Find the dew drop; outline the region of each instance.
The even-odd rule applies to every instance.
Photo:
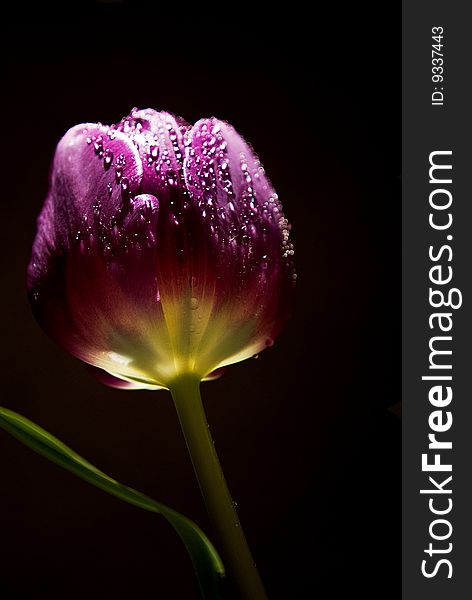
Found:
[[[121,166],[118,166],[115,171],[115,175],[116,183],[120,183],[122,176],[123,170]]]
[[[95,215],[98,216],[100,212],[101,208],[101,202],[99,198],[97,198],[93,206],[93,210]]]
[[[104,162],[104,166],[105,170],[108,170],[112,164],[113,160],[113,152],[112,152],[108,149],[106,150],[105,151]]]
[[[192,297],[190,303],[190,305],[192,310],[196,310],[198,307],[198,299],[196,297]]]
[[[176,185],[176,178],[175,173],[171,170],[169,170],[166,172],[166,176],[167,182],[170,186],[172,186]]]
[[[103,152],[103,141],[101,136],[100,136],[98,137],[97,137],[94,143],[94,148],[95,154],[101,156]]]
[[[123,177],[121,181],[121,188],[122,196],[127,197],[129,193],[129,180],[127,177]]]

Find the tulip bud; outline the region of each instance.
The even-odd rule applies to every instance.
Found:
[[[230,125],[214,118],[200,120],[192,127],[169,113],[135,109],[117,125],[83,124],[71,128],[58,144],[51,171],[49,190],[40,216],[27,279],[28,291],[34,313],[42,328],[65,349],[94,368],[106,383],[120,387],[167,388],[181,375],[192,374],[201,379],[211,378],[217,369],[253,356],[271,344],[290,314],[295,278],[288,224],[276,194],[253,150]]]

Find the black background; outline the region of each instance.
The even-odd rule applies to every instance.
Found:
[[[256,16],[252,6],[234,7],[234,15],[186,16],[184,8],[163,13],[135,3],[90,4],[90,11],[35,20],[29,13],[4,23],[2,42],[2,144],[1,327],[2,403],[38,422],[104,471],[193,518],[211,536],[211,531],[168,392],[121,392],[100,386],[77,361],[55,346],[34,323],[26,298],[24,280],[37,218],[46,192],[48,169],[57,141],[71,125],[86,121],[116,122],[134,106],[169,110],[192,122],[211,114],[230,122],[253,144],[277,190],[293,228],[298,285],[296,313],[275,345],[258,358],[229,368],[221,380],[203,385],[205,405],[215,442],[244,527],[270,598],[344,598],[348,592],[382,599],[400,598],[400,419],[388,407],[400,401],[400,13],[336,6],[309,14],[286,9]],[[163,519],[119,502],[59,469],[0,431],[0,572],[5,598],[47,591],[49,598],[196,598],[192,566],[178,537]]]

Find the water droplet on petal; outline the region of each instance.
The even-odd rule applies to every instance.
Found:
[[[99,198],[97,198],[93,206],[93,210],[95,215],[98,216],[101,210],[101,202]]]
[[[196,297],[192,297],[190,303],[190,305],[192,310],[196,310],[198,307],[198,299]]]
[[[169,170],[166,172],[166,176],[167,182],[170,186],[172,186],[176,185],[176,178],[175,173],[171,170]]]
[[[129,180],[127,177],[123,177],[121,181],[121,188],[122,196],[123,196],[127,197],[129,193]]]
[[[106,150],[105,151],[104,162],[104,166],[105,170],[108,170],[112,164],[113,160],[113,152],[112,152],[108,149]]]
[[[101,136],[98,136],[95,140],[94,144],[94,148],[95,154],[99,155],[100,157],[103,153],[103,141]]]

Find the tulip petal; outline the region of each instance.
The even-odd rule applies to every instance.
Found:
[[[139,189],[142,178],[141,159],[134,143],[122,132],[111,128],[86,124],[72,128],[59,143],[52,169],[49,195],[38,221],[38,231],[28,272],[28,285],[34,313],[41,325],[59,344],[84,361],[127,378],[143,379],[155,354],[153,342],[145,332],[153,331],[143,307],[143,301],[151,314],[158,330],[163,321],[156,297],[157,286],[155,275],[155,232],[159,203],[154,196],[147,194],[134,195]],[[104,166],[107,155],[111,160],[110,165]]]
[[[71,128],[60,141],[56,150],[51,172],[49,193],[38,221],[38,231],[33,247],[32,257],[28,270],[28,286],[30,290],[41,286],[42,281],[48,278],[51,264],[56,262],[57,256],[66,254],[71,246],[80,241],[85,245],[103,244],[103,232],[111,229],[120,215],[126,215],[129,195],[138,190],[142,177],[142,166],[139,154],[131,141],[124,134],[96,124],[82,124]]]
[[[182,173],[184,149],[183,136],[190,127],[185,121],[166,112],[158,112],[152,109],[137,110],[133,109],[128,117],[124,118],[116,127],[117,131],[123,132],[136,144],[140,154],[143,167],[143,176],[141,184],[141,192],[153,194],[158,197],[161,203],[169,203],[174,192],[181,189],[183,180]]]
[[[144,380],[145,379],[139,380],[123,379],[95,366],[86,364],[87,369],[91,375],[92,375],[101,383],[109,387],[120,389],[128,390],[147,389],[152,390],[163,389],[162,386],[155,385],[152,381]]]
[[[189,194],[195,206],[199,208],[202,222],[208,223],[206,237],[215,247],[216,263],[213,268],[217,278],[209,324],[200,342],[199,359],[205,368],[220,366],[248,358],[271,344],[288,316],[294,288],[293,247],[289,239],[289,225],[283,214],[281,205],[257,157],[249,146],[230,125],[212,118],[199,121],[190,131],[184,171]]]
[[[224,368],[220,368],[213,371],[206,375],[203,379],[203,381],[213,381],[219,379],[224,374],[225,370]]]

